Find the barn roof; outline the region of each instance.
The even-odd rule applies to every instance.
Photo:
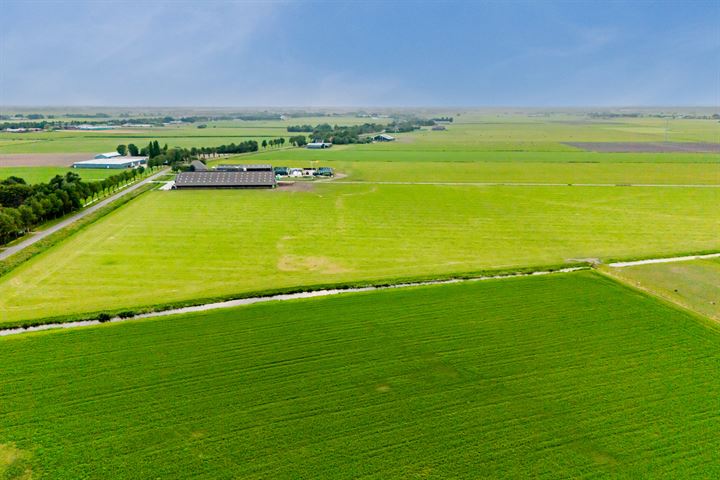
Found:
[[[271,171],[227,172],[209,171],[201,172],[183,172],[178,174],[175,181],[176,188],[273,188],[276,184],[275,174]]]
[[[96,159],[108,159],[117,157],[121,156],[119,152],[115,151],[111,152],[101,153],[95,156]]]
[[[190,163],[193,168],[195,172],[205,171],[209,171],[206,165],[202,162],[198,160],[194,160]]]

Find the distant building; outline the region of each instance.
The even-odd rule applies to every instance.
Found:
[[[290,168],[288,172],[288,176],[293,177],[302,177],[303,173],[303,170],[299,168]]]
[[[114,169],[135,168],[147,164],[147,157],[129,157],[117,155],[115,158],[97,158],[89,160],[76,162],[73,163],[73,168],[100,169]]]
[[[319,167],[316,172],[315,175],[317,176],[321,176],[330,177],[334,176],[334,172],[332,168],[328,167]]]
[[[385,142],[394,141],[395,139],[396,138],[392,136],[384,133],[383,134],[379,134],[373,137],[373,140],[377,142]]]
[[[230,172],[226,171],[184,172],[178,174],[176,178],[174,188],[179,189],[238,189],[261,188],[275,188],[277,184],[275,176],[272,171],[240,171]]]
[[[306,148],[311,149],[324,149],[332,147],[332,143],[324,142],[311,142],[306,145]]]
[[[273,170],[273,166],[266,164],[230,164],[228,165],[220,165],[215,168],[215,171],[222,172],[248,172],[252,171],[261,172],[259,171],[272,172]]]
[[[94,157],[96,159],[109,159],[122,156],[116,151],[112,152],[103,153],[99,154]]]
[[[431,130],[436,131],[443,131],[448,129],[445,126],[441,125],[436,125],[432,127]]]
[[[208,171],[208,169],[206,165],[202,162],[198,160],[193,160],[190,165],[192,170],[192,171],[199,172],[204,171]]]
[[[302,176],[305,177],[314,177],[317,171],[315,168],[303,168],[302,171]]]

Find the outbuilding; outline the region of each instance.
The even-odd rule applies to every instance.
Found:
[[[377,135],[373,137],[373,140],[377,142],[385,142],[394,141],[395,137],[392,136],[384,133]]]
[[[98,169],[119,169],[136,168],[142,165],[147,165],[147,157],[133,157],[119,156],[105,159],[99,158],[76,162],[73,163],[73,168]]]
[[[324,149],[332,147],[332,143],[324,142],[311,142],[306,145],[306,148],[311,149]]]
[[[204,163],[199,160],[193,160],[191,163],[191,170],[197,172],[208,171],[207,167]]]
[[[94,158],[97,159],[110,159],[122,156],[119,152],[115,151],[114,152],[110,152],[97,154]]]
[[[242,171],[228,172],[212,171],[196,172],[182,172],[177,175],[174,188],[179,189],[232,189],[275,188],[277,184],[275,176],[272,171]]]

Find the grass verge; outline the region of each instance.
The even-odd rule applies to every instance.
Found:
[[[5,260],[0,261],[0,277],[5,275],[21,264],[38,254],[46,250],[83,229],[94,222],[125,204],[143,193],[156,187],[156,184],[148,184],[128,194],[70,225],[69,226],[54,233],[46,238],[31,245]]]

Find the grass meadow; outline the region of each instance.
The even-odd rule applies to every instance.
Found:
[[[84,181],[98,181],[120,172],[120,170],[112,169],[80,169],[56,167],[0,167],[0,180],[12,176],[17,176],[25,179],[27,183],[31,184],[47,182],[56,175],[64,176],[68,172],[78,173]]]
[[[715,445],[720,424],[717,400],[720,396],[720,329],[595,274],[583,273],[394,290],[270,304],[162,319],[10,337],[0,341],[0,462],[0,473],[18,478],[211,478],[568,478],[591,477],[638,478],[717,478],[720,474],[720,454]]]
[[[670,301],[676,303],[707,317],[720,321],[720,258],[687,261],[639,265],[628,267],[607,269],[611,275],[639,288],[643,289]]]
[[[151,191],[0,278],[0,324],[11,324],[26,320],[184,301],[303,286],[441,276],[450,274],[568,263],[587,258],[631,258],[719,249],[720,188],[528,187],[488,187],[416,185],[360,185],[316,182],[301,191],[283,188],[261,191]]]

